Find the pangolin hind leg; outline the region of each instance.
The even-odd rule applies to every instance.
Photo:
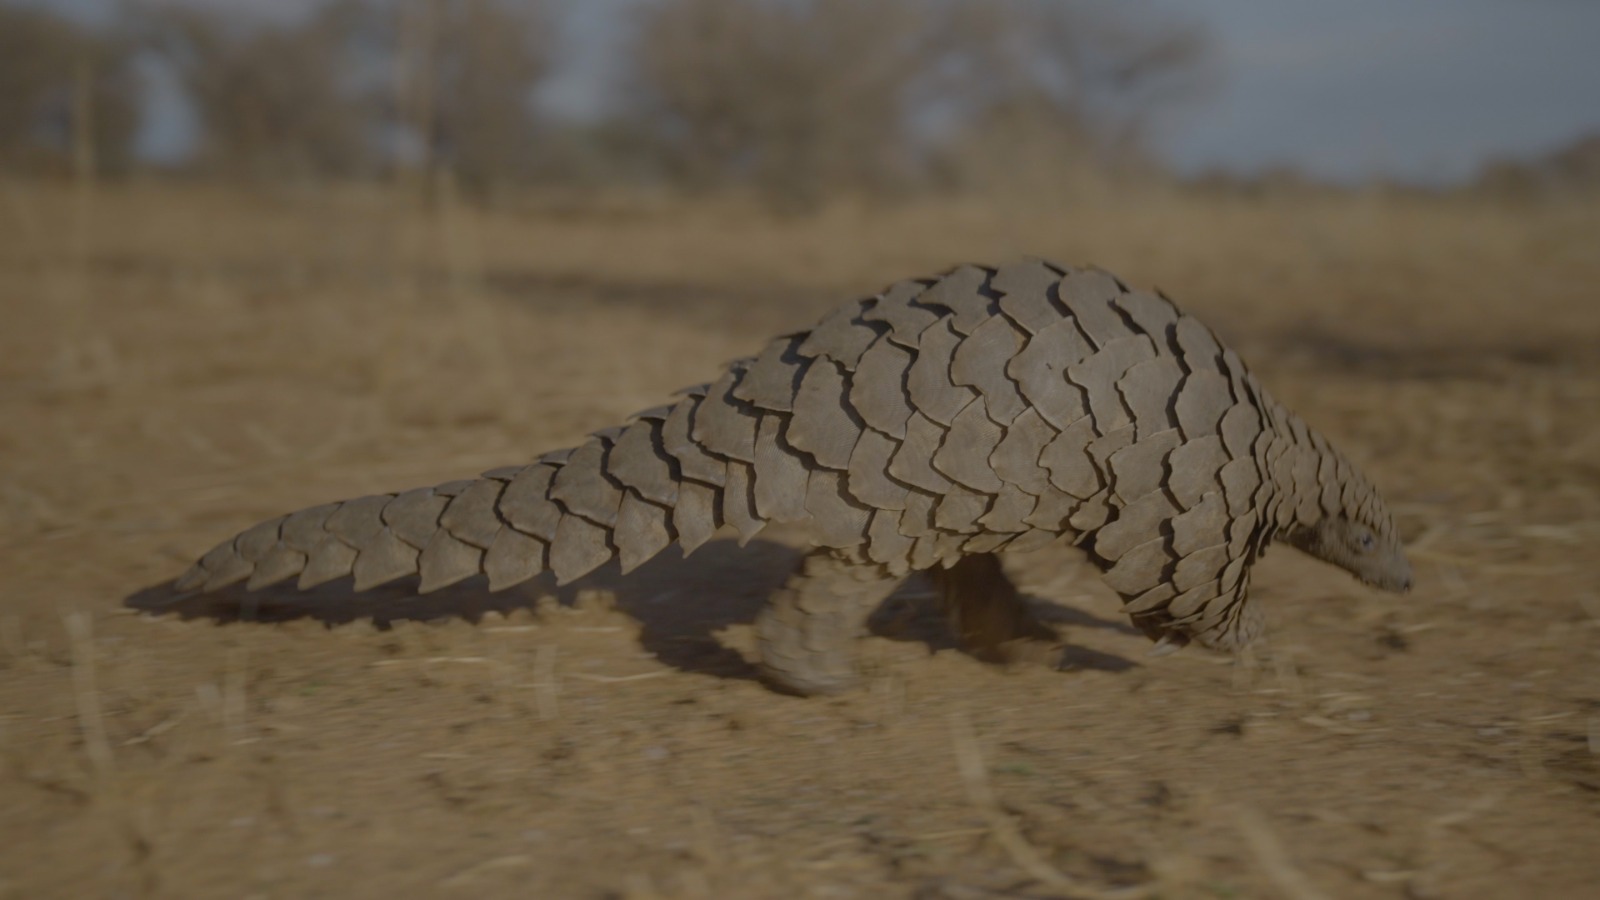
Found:
[[[1037,618],[1003,570],[999,557],[993,553],[976,553],[964,556],[948,567],[934,569],[929,573],[936,586],[949,628],[964,650],[985,662],[1006,663],[1038,660],[1046,662],[1057,648],[1057,635]]]
[[[880,566],[848,559],[834,551],[819,548],[802,559],[785,583],[774,593],[755,622],[762,668],[767,678],[777,686],[802,695],[831,694],[847,690],[858,682],[857,660],[859,639],[865,634],[868,617],[896,589],[899,579],[887,574]]]

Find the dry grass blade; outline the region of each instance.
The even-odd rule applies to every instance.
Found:
[[[1075,896],[1100,900],[1133,900],[1153,896],[1155,887],[1143,885],[1109,889],[1087,884],[1063,873],[1050,864],[1035,846],[1029,843],[1000,804],[987,777],[987,771],[969,720],[961,712],[950,715],[951,738],[960,773],[970,801],[989,823],[988,831],[1015,864],[1032,878],[1044,884]]]
[[[623,676],[614,676],[601,674],[572,672],[567,676],[576,679],[600,683],[625,683],[652,679],[664,677],[670,674],[671,670],[664,669],[660,670]]]
[[[540,718],[547,721],[555,719],[559,714],[557,674],[555,670],[556,658],[556,646],[551,644],[543,644],[536,647],[533,668],[536,707]]]
[[[1460,809],[1435,816],[1426,821],[1422,830],[1421,847],[1418,858],[1418,872],[1411,889],[1420,895],[1435,896],[1439,895],[1438,881],[1442,873],[1448,870],[1452,864],[1446,852],[1446,840],[1448,832],[1489,811],[1499,804],[1504,795],[1498,792],[1481,795]]]
[[[379,660],[368,663],[372,667],[386,667],[412,665],[464,664],[473,665],[492,665],[503,666],[508,665],[501,661],[479,656],[458,656],[454,657],[429,657],[417,659],[401,659]]]
[[[224,729],[231,739],[241,739],[244,734],[248,704],[246,696],[246,670],[245,651],[240,648],[233,648],[227,655],[227,666],[223,679],[221,714]]]
[[[86,613],[72,612],[64,615],[63,620],[69,639],[73,664],[72,679],[80,726],[84,739],[86,752],[97,774],[108,774],[113,766],[113,756],[104,725],[96,682],[92,618]]]
[[[174,728],[183,721],[188,712],[183,712],[165,719],[133,737],[123,741],[122,746],[134,746],[146,743]]]
[[[466,868],[461,871],[438,882],[438,887],[447,888],[469,887],[483,875],[498,871],[527,867],[534,864],[533,858],[526,854],[512,854],[493,858]]]
[[[1329,900],[1328,896],[1316,888],[1305,874],[1296,867],[1283,846],[1259,814],[1250,809],[1239,809],[1235,815],[1235,824],[1267,876],[1288,900]]]

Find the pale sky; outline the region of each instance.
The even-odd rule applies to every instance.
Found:
[[[1376,173],[1425,182],[1465,177],[1488,156],[1538,154],[1587,133],[1600,133],[1600,2],[1577,0],[1201,0],[1186,7],[1209,25],[1221,49],[1224,85],[1210,100],[1188,111],[1165,137],[1163,154],[1184,169],[1217,164],[1246,171],[1281,162],[1345,180]]]
[[[1217,86],[1174,118],[1157,134],[1155,150],[1181,172],[1216,167],[1247,173],[1274,166],[1292,166],[1326,178],[1354,182],[1372,174],[1432,184],[1468,177],[1488,157],[1538,155],[1600,128],[1600,3],[1595,0],[1158,0],[1208,29],[1216,49]],[[599,115],[604,108],[606,76],[619,27],[638,0],[580,0],[565,27],[565,59],[541,95],[548,108],[578,117]],[[160,150],[181,144],[186,123],[183,110],[169,100],[159,107],[147,143]],[[317,0],[176,0],[198,5],[294,15]],[[26,0],[33,4],[90,11],[112,8],[119,0]]]

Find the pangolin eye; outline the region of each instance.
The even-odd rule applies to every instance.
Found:
[[[1363,551],[1370,551],[1375,547],[1376,541],[1374,535],[1370,533],[1364,533],[1359,540],[1360,546]]]

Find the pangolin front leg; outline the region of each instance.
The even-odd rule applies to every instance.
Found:
[[[837,693],[858,684],[858,646],[872,612],[895,590],[898,580],[878,565],[849,558],[834,551],[817,550],[804,557],[782,587],[771,596],[755,623],[761,661],[765,676],[782,689],[805,695]],[[985,662],[1005,663],[1029,660],[1046,661],[1057,635],[1038,619],[1005,573],[996,554],[978,552],[929,571],[951,632],[963,649]]]
[[[770,597],[755,623],[762,669],[767,679],[782,689],[804,695],[839,693],[858,683],[858,644],[871,613],[895,590],[898,580],[877,564],[855,561],[830,550],[816,550],[803,557],[783,586]]]

